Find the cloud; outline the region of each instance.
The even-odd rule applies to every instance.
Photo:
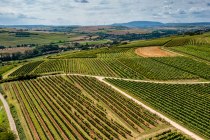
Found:
[[[166,5],[170,5],[174,4],[174,1],[172,0],[165,0],[164,3]]]
[[[88,0],[74,0],[75,2],[80,3],[89,3]]]
[[[38,20],[36,19],[43,20],[40,18],[29,16],[23,14],[19,14],[18,13],[17,18],[22,19],[31,19]]]
[[[60,25],[76,25],[74,24],[84,25],[109,24],[123,22],[143,20],[154,20],[164,22],[177,22],[181,21],[183,22],[210,21],[210,18],[208,12],[210,13],[210,5],[209,0],[187,0],[183,1],[179,0],[130,0],[60,0],[59,2],[56,0],[15,0],[11,1],[7,0],[0,0],[0,24],[42,24],[53,25],[51,24]]]

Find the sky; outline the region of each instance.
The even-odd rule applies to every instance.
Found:
[[[164,23],[179,22],[177,23],[184,22],[210,22],[210,0],[0,0],[0,25],[106,25],[116,23],[123,23],[131,21],[159,21]]]

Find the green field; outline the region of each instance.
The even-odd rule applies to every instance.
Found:
[[[7,65],[3,66],[0,66],[0,75],[2,75],[6,72],[10,70],[16,66],[13,65]]]
[[[10,131],[10,127],[6,112],[3,105],[1,101],[0,102],[0,140],[15,140],[15,135]]]
[[[82,45],[87,45],[85,44],[91,45],[95,45],[104,44],[110,42],[110,40],[98,40],[94,41],[81,41],[77,42],[80,43]]]
[[[22,66],[18,69],[12,73],[11,72],[10,76],[19,76],[29,74],[31,72],[40,65],[43,61],[34,61],[36,62],[32,62],[30,63],[29,61],[29,63]]]
[[[139,74],[133,70],[128,67],[124,65],[119,61],[114,59],[70,59],[68,60],[52,60],[46,61],[39,66],[33,73],[36,74],[40,74],[57,73],[75,73],[79,74],[98,75],[112,77],[128,77],[126,78],[132,77],[134,78],[135,77],[139,79],[141,79],[144,77],[140,74]],[[50,65],[53,65],[54,67],[49,68]]]
[[[191,45],[189,46],[184,46],[174,47],[170,48],[171,50],[179,52],[185,54],[199,58],[205,60],[210,61],[210,45],[193,46],[192,46]]]
[[[63,54],[60,54],[56,56],[52,56],[48,58],[55,59],[63,59],[80,58],[113,58],[132,57],[139,57],[134,53],[134,49],[132,48],[119,48],[115,47],[107,48],[109,47],[104,47],[102,48],[89,50],[81,51],[67,52]]]
[[[118,46],[118,47],[123,48],[128,48],[141,47],[156,46],[162,46],[171,40],[171,38],[159,38],[161,39],[146,40],[134,41],[127,44]]]
[[[209,115],[210,107],[209,105],[210,101],[210,84],[193,84],[189,85],[185,84],[165,84],[149,83],[135,82],[119,80],[111,79],[106,80],[110,82],[140,100],[170,117],[176,120],[182,125],[186,126],[200,135],[208,139],[210,138],[210,119]]]
[[[29,63],[21,67],[9,75],[11,76],[19,76],[29,74],[38,74],[62,73],[68,73],[83,74],[103,76],[112,77],[130,78],[137,79],[163,80],[187,79],[210,79],[210,66],[204,63],[196,61],[186,57],[168,57],[166,58],[128,58],[130,59],[124,58],[113,59],[103,58],[99,59],[95,58],[89,59],[88,58],[84,59],[54,59],[47,60],[40,64],[40,61]]]
[[[210,65],[207,64],[203,62],[199,62],[189,58],[185,57],[176,57],[174,58],[155,58],[154,60],[163,64],[170,66],[172,66],[172,67],[186,72],[200,77],[200,78],[209,79],[210,79],[210,73],[209,68],[210,70]]]
[[[198,36],[191,36],[177,37],[170,39],[172,40],[168,42],[163,46],[168,47],[182,46],[189,45],[208,45],[210,44],[209,39],[210,36],[202,35]]]
[[[0,102],[0,127],[2,127],[9,128],[9,124],[5,110],[3,105],[1,101]]]
[[[81,51],[67,52],[63,54],[55,56],[50,57],[50,58],[57,59],[62,59],[79,58],[99,58],[103,57],[107,58],[120,57],[127,57],[125,58],[132,57],[138,57],[134,52],[135,48],[141,47],[154,46],[162,46],[169,41],[170,41],[170,38],[160,38],[162,39],[149,40],[145,40],[135,41],[129,42],[129,43],[124,45],[120,45],[116,47],[105,47],[97,49]]]
[[[7,47],[11,46],[12,47],[16,47],[17,45],[26,44],[36,44],[41,45],[45,44],[56,43],[60,41],[70,41],[70,37],[72,36],[69,36],[63,33],[44,33],[38,32],[40,33],[34,33],[38,35],[30,35],[30,37],[17,37],[13,34],[7,33],[8,32],[4,33],[0,33],[0,45],[6,46]]]
[[[189,140],[191,139],[187,137],[182,135],[181,133],[176,131],[177,130],[170,130],[172,129],[168,130],[156,135],[156,136],[149,138],[149,140]]]
[[[160,129],[168,126],[166,123],[155,115],[149,112],[129,99],[120,94],[106,85],[93,78],[76,76],[52,76],[44,78],[39,78],[35,80],[30,80],[17,82],[7,83],[3,85],[3,88],[6,93],[13,97],[13,101],[17,100],[27,122],[28,127],[34,139],[52,139],[50,138],[61,139],[118,139],[122,140],[140,136],[148,131],[149,132],[156,128]]]
[[[11,65],[0,67],[0,74],[6,75],[1,82],[10,81],[1,84],[3,90],[11,107],[11,110],[16,123],[21,140],[30,139],[77,139],[81,140],[102,139],[117,139],[122,140],[127,139],[131,140],[144,138],[150,140],[187,140],[191,138],[177,130],[161,119],[110,87],[104,83],[90,76],[101,76],[113,85],[121,89],[179,124],[206,139],[210,139],[210,119],[209,115],[210,111],[210,84],[188,84],[191,82],[208,82],[210,79],[210,65],[208,62],[210,59],[209,33],[204,35],[188,36],[176,36],[150,40],[142,40],[129,42],[122,45],[105,47],[87,50],[77,50],[33,58],[29,61],[15,62],[15,65]],[[168,57],[150,57],[146,58],[139,56],[135,53],[137,47],[159,46],[163,49],[178,52],[178,56]],[[36,39],[34,43],[46,44],[49,41],[69,40],[70,35],[55,33],[49,34],[55,37],[48,39],[47,33],[40,33],[27,38],[19,38],[19,41],[30,41],[30,38]],[[100,41],[90,41],[91,44],[100,43],[106,40]],[[75,76],[68,74],[82,74]],[[14,40],[8,43],[17,42]],[[6,39],[14,37],[12,35]],[[83,46],[87,41],[83,41]],[[0,39],[2,34],[6,33],[0,33]],[[179,84],[181,82],[186,84]]]

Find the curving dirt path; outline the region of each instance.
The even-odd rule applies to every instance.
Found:
[[[127,81],[142,82],[150,83],[169,84],[210,84],[210,81],[206,81],[192,80],[182,80],[176,81],[178,80],[170,81],[166,81],[150,80],[138,80],[134,79],[122,78],[111,77],[103,76],[90,75],[82,74],[78,74],[74,73],[76,74],[57,74],[52,76],[56,76],[69,75],[77,76],[81,76],[94,77],[98,79],[99,78],[106,79],[104,78],[109,78],[123,80]],[[48,75],[39,77],[37,78],[42,78],[51,76],[53,75]]]
[[[128,79],[112,77],[96,76],[91,75],[77,74],[57,74],[60,75],[67,75],[82,76],[93,77],[104,83],[114,89],[128,98],[132,100],[141,106],[150,111],[150,112],[155,114],[169,123],[174,127],[179,130],[188,135],[194,139],[199,140],[204,140],[204,139],[194,133],[183,126],[182,126],[174,121],[167,117],[155,110],[141,102],[120,89],[109,83],[104,80],[105,78],[109,78],[125,80],[129,81],[142,82],[155,83],[172,84],[202,84],[206,83],[210,84],[210,81],[203,81],[205,82],[199,81],[159,81],[141,80]],[[39,78],[45,77],[49,77],[50,75],[46,76],[43,76]],[[56,76],[55,74],[54,76]]]
[[[146,109],[150,111],[150,112],[155,114],[169,123],[174,127],[188,135],[197,140],[204,140],[204,139],[194,133],[182,126],[172,120],[160,113],[146,105],[138,100],[129,95],[118,88],[109,83],[105,81],[104,81],[102,77],[96,77],[98,80],[104,83],[114,89],[128,98],[132,100]]]
[[[8,105],[6,100],[4,98],[2,94],[0,92],[0,99],[2,102],[4,106],[7,116],[11,130],[14,132],[17,137],[17,140],[19,140],[18,131],[17,131],[15,123],[10,111],[9,105]]]

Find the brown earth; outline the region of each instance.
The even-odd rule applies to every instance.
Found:
[[[125,35],[129,33],[132,34],[141,34],[150,33],[150,31],[145,29],[129,29],[125,30],[112,30],[107,33],[107,34],[120,35]]]
[[[16,47],[14,48],[10,48],[0,49],[0,54],[9,53],[10,54],[20,52],[20,53],[24,53],[25,51],[29,51],[34,49],[30,47]]]
[[[177,56],[177,54],[161,49],[159,46],[152,46],[150,47],[142,47],[135,50],[135,53],[140,56],[145,57],[170,57]]]
[[[82,41],[94,39],[98,38],[100,36],[92,36],[91,38],[88,36],[82,35],[84,36],[71,37],[70,40],[73,41]]]
[[[82,26],[84,27],[80,27],[73,30],[76,32],[80,32],[93,33],[99,32],[106,31],[107,34],[122,35],[129,34],[127,33],[141,34],[150,33],[151,31],[152,30],[144,29],[140,29],[136,28],[128,29],[124,28],[126,29],[117,29],[116,27],[110,26]]]

